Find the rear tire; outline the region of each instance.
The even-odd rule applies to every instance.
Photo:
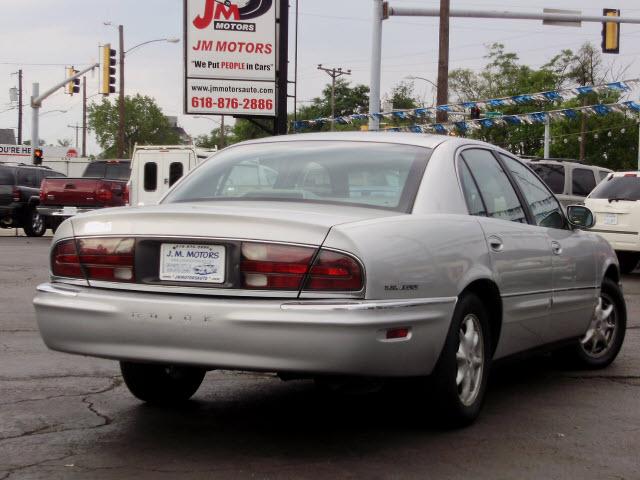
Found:
[[[626,331],[626,306],[622,292],[617,283],[606,277],[602,284],[600,296],[589,327],[585,335],[574,344],[561,351],[561,357],[571,366],[587,369],[598,369],[606,367],[614,361],[622,347]]]
[[[626,274],[633,272],[636,268],[640,259],[640,253],[635,252],[623,251],[615,251],[620,265],[620,269],[621,273]]]
[[[124,381],[131,393],[137,398],[149,403],[167,405],[185,402],[197,391],[202,382],[206,372],[205,370],[193,367],[163,365],[126,362],[122,361],[120,366]]]
[[[481,300],[474,294],[466,294],[461,297],[456,306],[447,338],[442,352],[433,373],[433,394],[439,418],[445,427],[461,427],[471,424],[479,415],[485,395],[491,359],[491,334],[489,326],[487,310]]]
[[[30,237],[38,237],[43,236],[46,230],[46,224],[44,218],[38,212],[35,208],[31,208],[28,213],[26,217],[25,222],[23,229],[26,235]]]

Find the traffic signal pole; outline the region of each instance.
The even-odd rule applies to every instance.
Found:
[[[96,63],[79,72],[74,75],[67,78],[64,81],[60,82],[42,94],[39,93],[39,83],[34,83],[32,87],[32,95],[31,99],[32,115],[31,142],[34,150],[39,146],[39,111],[44,100],[61,88],[79,78],[86,73],[98,67],[99,63]]]

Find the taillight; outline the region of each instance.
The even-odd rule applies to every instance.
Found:
[[[363,274],[360,264],[350,256],[342,253],[322,249],[311,266],[311,262],[316,252],[316,248],[283,245],[252,243],[243,243],[240,269],[243,276],[243,288],[261,289],[298,290],[303,286],[302,282],[306,279],[303,290],[308,291],[358,291],[362,289],[363,283]]]
[[[15,186],[13,186],[12,189],[12,201],[15,202],[20,202],[21,200],[21,193],[19,188]]]
[[[299,290],[315,252],[315,248],[283,245],[252,243],[243,243],[240,269],[243,274],[243,284],[244,288],[261,289]]]
[[[122,196],[123,203],[126,205],[129,205],[130,194],[129,183],[126,183],[123,189]]]
[[[87,239],[67,240],[58,243],[54,248],[52,259],[52,273],[57,276],[80,278],[86,278],[90,280],[99,280],[119,282],[134,282],[134,254],[135,240],[131,238],[89,238]]]
[[[111,187],[107,184],[103,184],[96,192],[96,198],[99,202],[106,203],[111,202],[113,197],[113,193],[109,187]]]

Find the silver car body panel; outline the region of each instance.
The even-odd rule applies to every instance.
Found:
[[[336,133],[299,135],[258,140],[249,143],[292,142],[300,140],[338,140],[395,143],[433,148],[411,214],[372,208],[286,202],[222,201],[168,204],[139,208],[107,209],[77,216],[59,226],[53,243],[64,238],[94,236],[133,236],[143,238],[227,239],[290,243],[346,251],[362,262],[366,273],[364,292],[356,299],[353,294],[297,292],[270,292],[157,285],[91,282],[92,286],[68,285],[64,278],[40,287],[34,302],[41,332],[46,343],[55,350],[127,360],[171,362],[235,369],[385,376],[420,375],[430,373],[443,346],[458,296],[475,281],[492,282],[500,293],[503,316],[495,357],[501,357],[560,339],[577,337],[586,331],[605,271],[618,263],[611,248],[595,235],[583,231],[557,230],[469,215],[454,161],[459,150],[471,146],[507,152],[473,140],[430,135],[375,133]],[[410,327],[410,336],[397,340],[385,340],[387,328]],[[499,236],[505,246],[500,252],[491,251],[490,236]],[[555,242],[560,246],[560,254],[552,254]],[[197,175],[199,167],[189,174]]]

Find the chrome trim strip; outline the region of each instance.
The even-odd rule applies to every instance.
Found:
[[[340,311],[385,310],[399,308],[409,308],[429,305],[457,303],[457,297],[441,297],[439,298],[427,298],[396,300],[378,300],[350,302],[332,302],[308,301],[290,302],[284,303],[280,306],[281,310],[302,310],[325,311]]]
[[[618,231],[612,230],[592,229],[587,230],[590,232],[597,233],[617,234],[626,235],[638,235],[638,232]]]
[[[552,294],[556,292],[576,291],[583,290],[596,290],[600,287],[592,286],[587,287],[575,287],[554,289],[542,290],[527,292],[520,292],[505,294],[501,294],[501,298],[509,298],[521,296],[537,295],[544,294]]]
[[[59,295],[70,297],[77,297],[78,293],[77,291],[70,288],[66,288],[61,286],[55,286],[51,284],[45,283],[37,286],[37,292],[60,294]]]

